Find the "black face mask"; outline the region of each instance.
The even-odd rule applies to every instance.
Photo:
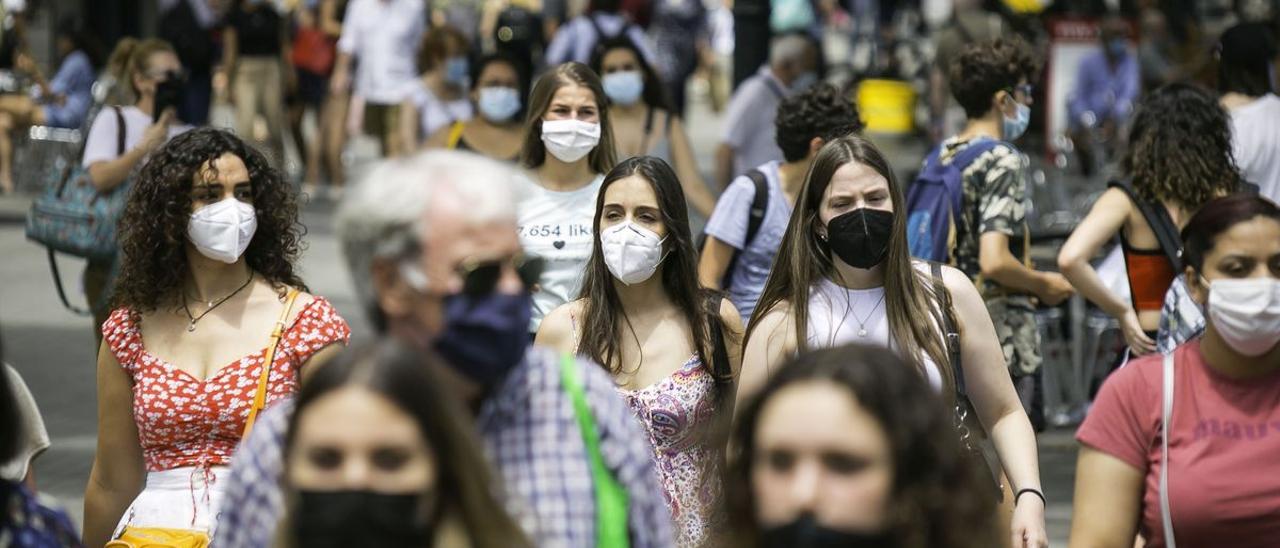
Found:
[[[856,268],[869,269],[881,263],[885,258],[893,224],[893,212],[866,208],[859,208],[833,218],[828,224],[828,244],[832,252],[845,263]]]
[[[423,507],[423,497],[419,494],[387,494],[368,491],[303,491],[298,492],[298,504],[292,526],[297,545],[309,548],[334,548],[356,546],[374,546],[394,548],[420,548],[431,545],[434,535],[434,520],[429,518]]]
[[[805,514],[790,523],[764,530],[760,538],[762,548],[894,548],[894,543],[889,533],[879,533],[873,534],[838,531],[819,524],[811,514]]]

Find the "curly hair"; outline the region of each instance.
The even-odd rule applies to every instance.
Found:
[[[749,400],[739,418],[731,446],[740,453],[731,458],[725,479],[725,498],[728,502],[732,529],[740,538],[732,545],[750,548],[760,545],[757,536],[762,527],[756,520],[756,500],[750,481],[755,463],[756,431],[767,403],[785,388],[808,383],[830,383],[848,392],[849,396],[879,423],[886,437],[894,469],[886,526],[895,546],[906,548],[977,548],[997,545],[999,536],[995,521],[993,489],[983,489],[981,463],[972,462],[964,454],[947,408],[917,371],[895,352],[878,347],[852,345],[804,353],[784,364],[757,395]]]
[[[822,83],[812,86],[803,92],[784,99],[778,107],[775,122],[777,143],[786,162],[796,162],[802,160],[809,154],[810,143],[815,136],[828,141],[847,135],[861,132],[864,126],[854,103],[834,85]]]
[[[953,60],[949,69],[949,83],[953,96],[962,107],[969,119],[981,118],[991,111],[993,96],[1000,91],[1009,90],[1018,85],[1022,79],[1032,80],[1038,70],[1038,64],[1029,46],[1019,37],[998,39],[969,45]]]
[[[1132,123],[1129,149],[1122,163],[1139,197],[1148,201],[1167,201],[1194,211],[1213,198],[1235,191],[1241,179],[1237,165],[1232,155],[1230,118],[1216,99],[1203,89],[1191,84],[1176,83],[1164,86],[1152,92],[1140,103]]]
[[[233,154],[243,161],[249,173],[253,203],[257,220],[257,229],[244,255],[248,267],[283,291],[284,284],[307,291],[294,266],[302,250],[301,240],[305,230],[299,222],[295,193],[278,171],[271,167],[263,154],[230,132],[212,128],[199,128],[179,135],[158,150],[142,168],[132,188],[119,226],[121,272],[114,291],[113,306],[128,308],[136,313],[151,312],[179,295],[190,268],[186,256],[188,224],[192,213],[191,188],[200,170],[224,154]]]

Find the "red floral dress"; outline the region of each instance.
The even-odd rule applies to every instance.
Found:
[[[204,468],[227,465],[240,440],[255,393],[265,356],[268,333],[262,333],[263,349],[241,358],[202,381],[148,352],[144,347],[137,321],[129,309],[116,309],[102,327],[104,338],[116,359],[133,380],[133,410],[147,471],[155,472],[191,466]],[[299,369],[316,352],[335,342],[346,342],[351,334],[348,325],[327,300],[317,297],[303,308],[282,336],[269,373],[266,402],[268,406],[274,401],[292,396],[297,391]]]

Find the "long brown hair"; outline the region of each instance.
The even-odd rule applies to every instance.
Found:
[[[713,293],[698,284],[696,275],[697,263],[688,220],[687,204],[677,176],[665,161],[651,156],[639,156],[624,161],[608,173],[598,194],[593,226],[594,239],[592,255],[588,261],[579,298],[583,300],[582,333],[578,350],[606,368],[613,376],[623,373],[620,353],[621,341],[625,335],[636,336],[619,298],[613,277],[604,262],[600,238],[600,222],[608,188],[617,181],[636,175],[646,180],[655,193],[663,223],[667,230],[665,248],[666,256],[662,263],[661,278],[663,288],[691,328],[694,346],[706,371],[714,374],[708,329],[713,321],[721,321],[719,311],[711,311],[706,304]]]
[[[914,268],[907,243],[904,194],[886,158],[871,142],[858,135],[849,135],[827,142],[817,154],[807,174],[772,269],[745,336],[748,341],[763,316],[786,301],[795,321],[795,334],[798,351],[807,349],[808,308],[811,288],[823,278],[834,279],[840,275],[834,265],[828,244],[817,237],[817,229],[822,225],[819,215],[820,206],[833,175],[842,166],[855,162],[868,166],[886,179],[894,209],[893,224],[884,265],[884,301],[892,340],[903,355],[920,367],[925,354],[940,367],[945,385],[951,383],[950,361],[936,326],[944,325],[927,275]],[[933,323],[921,320],[932,317]]]
[[[541,138],[543,119],[557,91],[566,86],[579,86],[588,88],[594,94],[601,128],[601,135],[598,145],[588,154],[588,161],[593,173],[601,174],[609,172],[617,162],[615,144],[609,113],[609,103],[599,76],[584,64],[576,62],[568,62],[555,67],[537,80],[530,95],[525,126],[525,139],[520,156],[522,165],[528,168],[537,168],[544,164],[546,159],[546,150]]]
[[[755,451],[757,429],[768,402],[785,389],[802,384],[828,383],[846,391],[859,407],[874,418],[884,432],[893,464],[892,492],[888,502],[886,530],[893,546],[908,548],[978,548],[998,545],[1000,535],[992,507],[995,501],[981,488],[982,472],[965,458],[943,399],[933,392],[925,381],[911,371],[897,353],[880,347],[852,345],[804,353],[790,360],[745,404],[734,428],[733,444],[734,450],[725,478],[725,498],[729,511],[733,547],[757,548],[762,526],[756,518],[758,501],[751,483],[751,473],[759,457]]]

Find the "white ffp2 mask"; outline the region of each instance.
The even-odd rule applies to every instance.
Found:
[[[601,135],[601,127],[599,123],[586,122],[574,119],[567,120],[543,120],[542,125],[542,140],[548,151],[558,159],[566,163],[574,163],[587,155],[598,145]]]
[[[1222,279],[1211,282],[1208,301],[1208,315],[1215,329],[1225,342],[1241,354],[1252,357],[1260,356],[1275,347],[1280,340],[1280,280],[1272,278],[1250,278],[1246,279]]]
[[[663,246],[664,238],[659,238],[654,232],[629,222],[624,222],[601,231],[601,246],[604,262],[612,274],[626,285],[631,285],[643,282],[652,276],[665,257]]]
[[[188,238],[201,254],[211,259],[230,264],[234,264],[249,246],[257,227],[255,208],[231,196],[221,201],[204,206],[192,213],[188,227]]]

